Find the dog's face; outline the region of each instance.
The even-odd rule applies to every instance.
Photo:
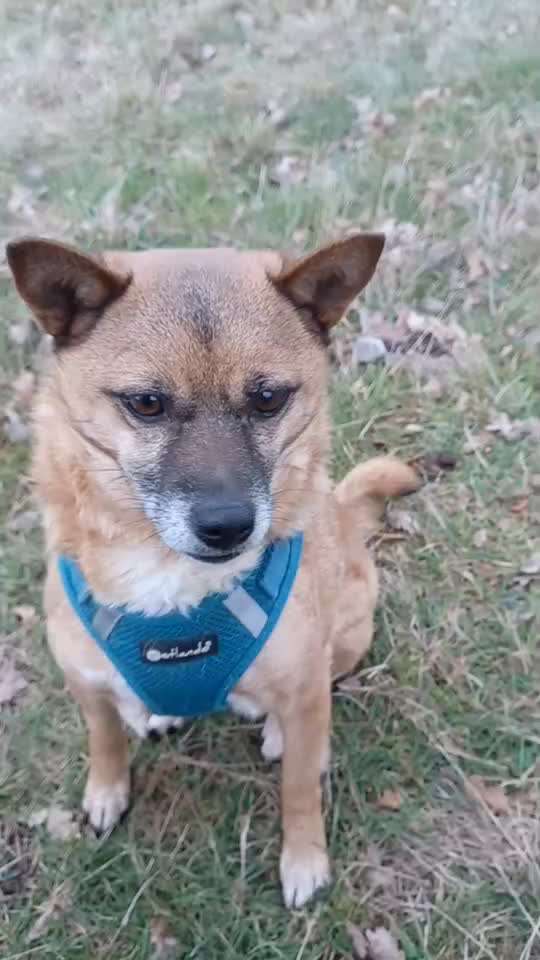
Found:
[[[304,500],[309,499],[311,476],[326,453],[326,342],[328,330],[371,277],[384,244],[380,235],[358,235],[295,263],[286,264],[278,254],[207,250],[110,254],[98,260],[67,247],[44,240],[23,240],[9,246],[7,255],[19,292],[56,342],[57,380],[64,410],[57,428],[75,431],[84,447],[86,467],[119,511],[143,513],[169,549],[208,562],[225,562],[248,548],[262,546],[269,537],[293,532]]]

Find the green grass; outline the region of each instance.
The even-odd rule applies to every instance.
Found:
[[[311,909],[288,915],[281,905],[277,874],[279,843],[278,771],[259,761],[258,729],[229,716],[197,723],[174,740],[133,745],[136,792],[130,818],[108,839],[53,840],[43,829],[24,826],[32,810],[55,803],[77,811],[85,775],[85,734],[47,650],[41,624],[20,624],[17,605],[39,605],[43,564],[39,531],[13,530],[13,514],[29,509],[28,447],[0,435],[0,510],[5,521],[0,552],[0,629],[29,685],[12,707],[0,708],[0,952],[3,957],[157,959],[151,921],[163,916],[178,945],[173,955],[191,960],[341,960],[352,955],[346,925],[386,926],[398,937],[407,960],[532,960],[540,955],[539,831],[540,721],[537,586],[516,576],[538,543],[540,470],[537,442],[492,437],[488,447],[467,453],[467,443],[501,412],[520,420],[540,416],[539,350],[526,337],[538,327],[540,210],[540,59],[533,45],[539,18],[534,0],[445,4],[400,3],[397,15],[383,3],[226,3],[68,3],[54,5],[6,2],[0,14],[0,30],[6,39],[0,98],[0,187],[6,198],[1,237],[40,232],[94,247],[225,244],[310,247],[351,227],[385,227],[392,234],[383,262],[362,306],[390,319],[404,310],[438,314],[482,338],[485,360],[432,393],[406,369],[335,370],[335,475],[362,458],[387,449],[412,459],[445,451],[456,458],[456,469],[441,474],[402,507],[417,520],[417,534],[387,530],[375,540],[382,584],[375,645],[361,671],[336,694],[332,774],[326,815],[336,883]],[[0,389],[4,412],[18,409],[12,386],[19,372],[37,365],[35,337],[15,344],[9,331],[26,317],[4,272],[0,272]],[[497,818],[463,788],[472,773],[507,790],[509,812]],[[303,180],[276,186],[274,171],[283,155],[296,158]],[[354,104],[370,96],[369,113],[392,112],[396,123],[381,134]],[[336,355],[345,357],[359,324],[354,311],[336,337]],[[27,938],[56,889],[59,903],[36,940]],[[401,792],[399,812],[380,810],[376,800],[386,788]],[[490,260],[486,275],[471,274],[471,250]],[[422,105],[417,97],[434,86],[442,89],[432,105]],[[215,47],[215,57],[198,63],[204,43]]]

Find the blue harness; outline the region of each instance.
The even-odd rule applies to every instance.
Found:
[[[257,656],[275,628],[291,591],[301,559],[303,538],[299,533],[289,540],[276,542],[267,548],[256,568],[229,593],[210,595],[186,615],[174,611],[157,617],[127,612],[125,608],[100,605],[93,596],[75,560],[62,555],[59,559],[59,572],[68,598],[74,611],[88,632],[122,675],[128,684],[153,714],[175,716],[197,716],[226,709],[228,696]]]

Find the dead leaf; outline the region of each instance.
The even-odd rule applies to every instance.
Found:
[[[61,841],[66,841],[79,838],[81,836],[80,827],[74,816],[73,811],[67,810],[57,805],[53,805],[47,808],[42,808],[34,812],[28,819],[28,825],[32,827],[44,825],[52,838]]]
[[[411,536],[417,535],[420,531],[418,523],[413,515],[407,511],[395,507],[391,505],[387,507],[386,516],[386,521],[388,526],[392,529],[403,532]]]
[[[523,420],[511,420],[509,416],[504,413],[497,413],[491,423],[486,426],[486,430],[491,433],[499,434],[508,442],[513,442],[518,441],[527,437],[540,441],[540,418],[530,418]]]
[[[513,514],[517,514],[528,513],[529,503],[528,497],[521,497],[514,501],[510,509]]]
[[[178,941],[171,933],[168,922],[165,917],[153,917],[150,921],[150,941],[153,948],[153,951],[151,960],[174,960],[178,955]]]
[[[12,703],[21,692],[28,686],[28,682],[16,668],[12,660],[8,660],[4,657],[0,662],[0,707],[4,705]]]
[[[486,784],[483,778],[478,775],[472,775],[465,783],[466,792],[476,800],[480,798],[494,815],[508,815],[511,811],[509,801],[503,787],[499,785],[492,785]]]
[[[390,891],[395,889],[397,880],[395,872],[392,866],[386,866],[383,861],[379,848],[372,844],[368,844],[366,851],[367,872],[370,886],[375,890],[383,890]]]
[[[390,811],[397,812],[401,809],[401,796],[398,790],[385,789],[381,795],[377,799],[376,804],[377,808]]]
[[[384,928],[380,927],[363,931],[352,923],[347,923],[347,931],[352,941],[354,957],[358,960],[405,960],[405,954],[400,949],[393,935]]]
[[[33,843],[32,831],[25,825],[12,820],[4,810],[5,815],[0,820],[0,897],[4,910],[9,906],[11,898],[17,899],[30,892],[32,878],[38,864],[39,857],[37,848]]]
[[[36,940],[41,938],[46,932],[51,922],[64,914],[71,904],[71,897],[69,885],[65,882],[60,885],[53,890],[49,896],[38,908],[39,915],[26,937],[27,942],[31,943]]]
[[[28,604],[24,604],[13,607],[13,613],[23,626],[30,626],[37,622],[38,616],[36,608]]]

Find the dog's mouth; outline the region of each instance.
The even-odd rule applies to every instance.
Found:
[[[204,563],[217,564],[225,563],[238,557],[242,551],[238,549],[238,551],[216,554],[205,554],[187,553],[191,558]]]

